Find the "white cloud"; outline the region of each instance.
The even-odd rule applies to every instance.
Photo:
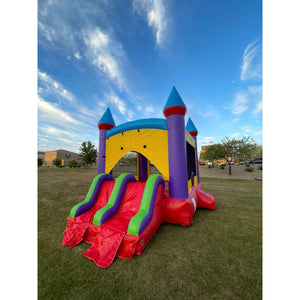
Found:
[[[248,86],[248,90],[250,94],[257,95],[262,95],[262,86],[260,85],[258,86]]]
[[[55,30],[52,30],[54,29],[47,27],[49,26],[45,26],[40,20],[38,23],[38,28],[40,32],[40,34],[46,38],[49,42],[53,42],[51,41],[56,40],[56,35]]]
[[[70,124],[77,125],[81,123],[75,119],[69,115],[69,114],[62,110],[52,103],[46,101],[42,98],[38,96],[38,109],[40,113],[39,116],[40,120],[56,124],[65,124],[72,125]]]
[[[243,125],[245,126],[241,126],[240,128],[242,132],[242,135],[247,137],[247,136],[251,137],[255,137],[255,139],[257,143],[261,143],[261,139],[263,132],[261,129],[259,131],[257,127],[255,128],[249,125]]]
[[[262,87],[263,86],[260,85],[256,86],[248,86],[248,87],[247,91],[240,91],[236,93],[233,102],[229,106],[225,106],[222,108],[226,109],[230,109],[233,114],[239,116],[249,109],[250,107],[252,110],[252,114],[257,114],[261,112],[262,110]]]
[[[39,83],[38,94],[41,98],[49,98],[57,100],[68,100],[67,104],[72,104],[73,108],[77,110],[78,114],[77,115],[77,119],[82,119],[85,123],[91,118],[95,117],[95,110],[90,109],[84,105],[80,104],[78,100],[73,94],[73,93],[67,90],[62,84],[55,80],[48,74],[39,70],[38,71],[38,77],[40,81]]]
[[[38,77],[40,81],[39,92],[40,95],[43,96],[50,95],[54,95],[59,97],[65,99],[70,102],[73,102],[75,99],[74,95],[63,86],[63,85],[56,81],[49,75],[44,72],[39,71],[38,69]]]
[[[87,48],[86,56],[90,62],[94,65],[121,89],[126,89],[124,78],[121,66],[125,57],[122,49],[116,41],[108,33],[104,33],[99,27],[95,27],[97,28],[87,30],[84,34],[84,41]]]
[[[257,114],[262,112],[263,108],[263,106],[262,102],[258,102],[256,105],[255,109],[253,111],[254,114]]]
[[[68,148],[72,147],[73,148],[77,149],[77,151],[79,150],[80,146],[83,141],[84,140],[76,142],[75,142],[71,140],[64,138],[58,137],[60,138],[57,138],[58,141],[62,141],[63,143],[63,145],[68,145]]]
[[[112,92],[110,94],[106,94],[106,97],[110,103],[112,103],[122,115],[126,117],[127,120],[131,120],[134,115],[133,111],[127,107],[126,103],[117,96]]]
[[[127,90],[123,74],[124,64],[126,61],[126,56],[122,46],[113,36],[114,28],[114,24],[111,24],[109,18],[111,7],[110,3],[104,0],[100,2],[96,5],[83,0],[74,1],[68,0],[62,1],[45,1],[39,5],[39,44],[49,50],[55,50],[70,60],[72,56],[77,60],[86,60],[97,68],[102,74],[106,76],[105,78],[114,83],[121,89]],[[97,26],[92,24],[98,24]]]
[[[154,110],[153,106],[149,105],[151,106],[146,106],[145,110],[143,111],[147,114],[153,114]]]
[[[231,109],[231,112],[236,115],[240,115],[245,112],[248,108],[247,104],[248,102],[247,94],[245,93],[240,92],[236,93],[233,103],[229,106],[223,108],[226,109]]]
[[[74,55],[75,58],[79,60],[80,58],[81,60],[81,56],[79,52],[77,51]]]
[[[197,141],[201,144],[207,145],[208,144],[212,144],[214,143],[214,139],[216,138],[212,137],[205,137],[201,140],[199,140]]]
[[[253,42],[247,45],[247,46],[244,51],[242,59],[241,72],[240,78],[242,81],[246,81],[250,79],[261,79],[261,74],[262,70],[261,59],[262,52],[261,48],[261,44],[258,39]]]
[[[224,127],[231,126],[238,122],[240,119],[240,117],[238,116],[234,118],[230,118],[227,120],[226,118],[226,121],[221,124],[220,127]]]
[[[230,135],[230,138],[235,138],[239,136],[240,135],[239,131],[238,133],[234,133]]]
[[[82,141],[83,139],[82,137],[76,134],[70,132],[70,130],[66,131],[53,126],[41,126],[40,129],[40,131],[45,133],[46,134],[51,136],[68,138],[69,139],[78,142]]]
[[[74,152],[79,153],[79,149],[81,144],[84,139],[83,140],[79,142],[75,142],[66,138],[53,136],[49,135],[39,135],[38,140],[38,149],[41,151],[49,151],[59,149],[66,149]]]
[[[74,29],[69,26],[67,18],[63,18],[65,17],[60,15],[59,11],[58,13],[52,6],[51,11],[53,13],[49,14],[43,15],[40,10],[38,25],[39,35],[39,44],[48,48],[50,43],[51,48],[58,50],[61,54],[72,53],[76,52],[78,46],[76,38],[76,34],[74,34]]]
[[[166,10],[164,4],[162,0],[133,0],[133,7],[136,12],[147,20],[149,27],[151,27],[154,32],[157,46],[162,47],[165,41],[167,32],[168,20],[166,14]]]
[[[124,115],[126,114],[126,106],[125,102],[120,99],[120,98],[115,95],[111,95],[110,99],[112,103],[116,106],[120,113]]]
[[[262,97],[262,87],[261,85],[259,86],[250,86],[248,87],[249,95],[252,99],[252,100],[255,104],[255,107],[252,112],[253,114],[257,114],[261,113],[263,108]]]
[[[201,113],[202,115],[202,117],[215,121],[219,119],[220,117],[220,115],[215,108],[211,107],[207,109],[206,109]]]
[[[249,128],[251,127],[247,125],[240,127],[240,130],[241,128],[245,136],[246,135],[247,136],[253,133],[253,129]]]

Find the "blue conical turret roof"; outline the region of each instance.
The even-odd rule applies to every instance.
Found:
[[[115,126],[115,123],[113,117],[109,108],[107,108],[105,112],[101,118],[100,119],[98,123],[99,124],[103,123],[110,124]]]
[[[164,109],[165,109],[172,106],[179,106],[186,107],[181,97],[175,87],[174,85],[173,87],[167,101],[165,106]]]
[[[198,131],[193,122],[191,119],[192,118],[189,118],[186,126],[186,130],[189,132],[198,132]]]

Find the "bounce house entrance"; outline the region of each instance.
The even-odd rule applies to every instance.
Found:
[[[114,167],[113,166],[112,173],[113,177],[117,177],[123,173],[130,173],[134,175],[138,181],[146,181],[151,174],[157,174],[161,175],[161,173],[151,161],[146,158],[143,154],[136,152],[131,151],[124,155],[117,163]]]

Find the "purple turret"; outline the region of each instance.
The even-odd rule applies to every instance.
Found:
[[[188,131],[195,141],[195,149],[197,172],[197,179],[198,183],[200,182],[199,171],[198,153],[197,146],[197,136],[198,132],[191,118],[189,118],[186,126],[186,130]]]
[[[107,109],[101,118],[98,123],[99,133],[99,146],[98,167],[98,174],[105,173],[105,169],[106,151],[106,136],[107,130],[111,129],[111,128],[115,127],[115,123],[112,116],[111,112],[109,108],[107,108]]]
[[[186,107],[175,87],[173,87],[163,111],[164,114],[167,120],[168,138],[168,145],[169,167],[169,194],[171,198],[179,200],[188,198],[188,181],[187,170],[186,151],[185,128],[185,123],[184,118],[186,111]]]

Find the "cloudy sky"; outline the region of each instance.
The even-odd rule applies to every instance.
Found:
[[[187,107],[186,122],[190,116],[198,130],[198,142],[200,146],[219,141],[226,136],[235,137],[250,136],[258,143],[262,143],[262,4],[260,0],[202,1],[151,0],[111,1],[106,0],[72,1],[38,0],[38,151],[49,151],[63,148],[77,153],[82,142],[90,139],[98,148],[98,132],[97,123],[107,107],[111,109],[116,125],[129,121],[144,118],[163,118],[163,108],[173,86],[176,87]]]

